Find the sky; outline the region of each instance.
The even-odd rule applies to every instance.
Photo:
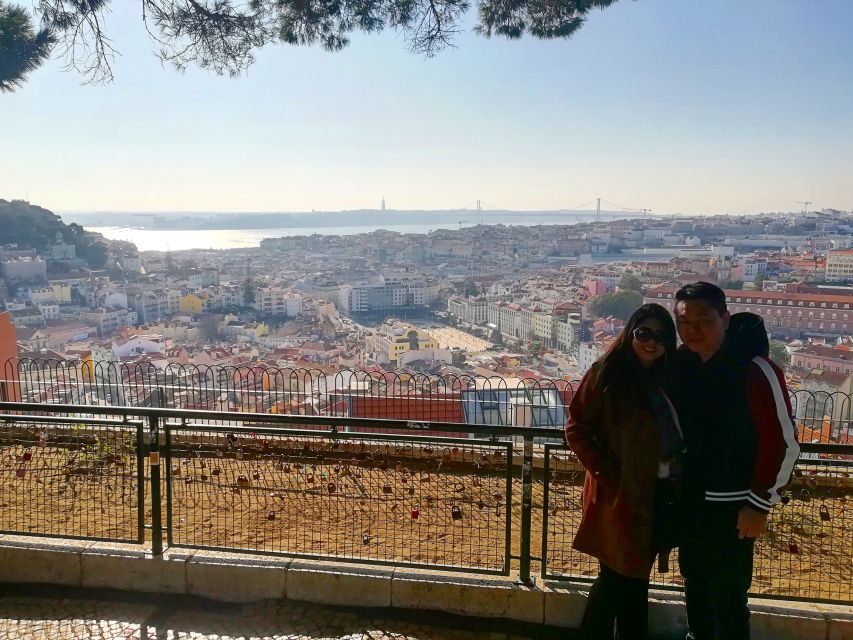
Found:
[[[262,50],[246,75],[233,79],[192,68],[183,74],[161,65],[142,25],[137,1],[117,0],[105,24],[118,51],[112,84],[91,86],[56,59],[34,73],[21,90],[0,96],[0,198],[22,198],[57,211],[296,211],[378,208],[383,196],[391,209],[471,208],[479,198],[487,208],[531,210],[570,208],[599,196],[627,208],[649,208],[656,214],[698,214],[801,210],[800,201],[812,201],[811,208],[853,209],[853,44],[849,37],[853,8],[851,0],[713,0],[625,0],[590,15],[584,27],[570,39],[557,41],[485,39],[468,31],[456,39],[457,46],[429,60],[409,52],[399,33],[354,34],[350,47],[332,54],[317,47],[273,46]]]

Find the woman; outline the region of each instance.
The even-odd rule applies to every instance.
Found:
[[[586,470],[583,492],[583,517],[573,544],[574,548],[600,559],[600,572],[591,589],[581,626],[582,638],[613,640],[615,624],[619,639],[647,638],[649,577],[656,554],[665,560],[675,544],[675,479],[680,475],[684,444],[675,411],[665,392],[675,358],[676,330],[668,310],[657,304],[645,304],[632,315],[615,343],[584,377],[570,405],[570,416],[566,428],[566,440]]]

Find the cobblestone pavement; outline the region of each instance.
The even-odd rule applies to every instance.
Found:
[[[144,640],[210,639],[231,640],[321,640],[528,640],[534,636],[477,628],[475,622],[451,617],[444,621],[433,613],[429,622],[374,617],[374,612],[346,610],[286,601],[272,601],[242,606],[210,604],[195,606],[185,602],[161,603],[63,598],[23,597],[11,595],[0,598],[0,640],[91,640],[137,639]]]

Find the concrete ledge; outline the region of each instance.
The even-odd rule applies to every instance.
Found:
[[[114,544],[99,544],[83,551],[81,555],[82,565],[82,586],[88,588],[109,588],[154,593],[171,593],[182,594],[186,593],[186,564],[188,557],[187,552],[165,552],[162,557],[155,557],[138,546]]]
[[[829,619],[829,631],[828,640],[853,640],[853,619],[846,617],[834,617]]]
[[[374,608],[389,607],[438,611],[483,618],[500,618],[564,628],[578,628],[588,599],[589,583],[549,581],[533,586],[522,586],[510,578],[419,569],[396,568],[243,554],[175,549],[155,559],[140,546],[3,535],[0,539],[0,582],[45,584],[199,596],[217,601],[241,603],[284,598],[328,605]],[[853,640],[853,606],[831,605],[753,599],[751,624],[754,640]],[[683,638],[687,620],[681,592],[653,591],[650,595],[650,633],[653,638]]]
[[[81,553],[93,543],[86,541],[79,542],[22,536],[2,535],[0,539],[0,582],[18,582],[39,583],[78,587],[82,585],[82,568]]]
[[[828,637],[830,622],[825,613],[814,607],[806,605],[793,606],[779,601],[757,600],[750,600],[750,607],[751,615],[750,619],[751,637],[755,640],[797,639],[810,640],[822,640]]]
[[[543,619],[546,624],[556,626],[568,628],[579,628],[585,607],[589,589],[589,583],[577,583],[561,581],[545,581],[543,585],[544,593],[544,615]]]
[[[558,581],[553,580],[544,582],[545,600],[544,622],[549,625],[570,628],[579,628],[589,595],[590,583]],[[682,593],[667,591],[651,591],[649,597],[649,632],[651,637],[658,638],[676,637],[683,639],[687,626],[686,615]]]
[[[394,573],[391,589],[391,603],[394,607],[418,609],[435,609],[452,613],[478,617],[507,618],[525,622],[542,623],[544,619],[545,595],[541,588],[534,586],[529,587],[515,583],[512,579],[506,578],[410,569],[397,569]]]
[[[334,605],[362,607],[390,607],[392,603],[391,597],[393,569],[361,565],[294,559],[288,567],[286,591],[287,599]]]
[[[286,598],[287,572],[291,559],[278,559],[229,553],[198,551],[188,559],[186,567],[186,593],[220,601],[239,603],[246,603],[264,600]]]

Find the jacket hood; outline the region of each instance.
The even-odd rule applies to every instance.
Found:
[[[734,355],[741,358],[750,359],[756,356],[769,357],[769,341],[763,320],[760,316],[747,312],[741,312],[731,315],[729,326],[726,335],[729,348]]]

